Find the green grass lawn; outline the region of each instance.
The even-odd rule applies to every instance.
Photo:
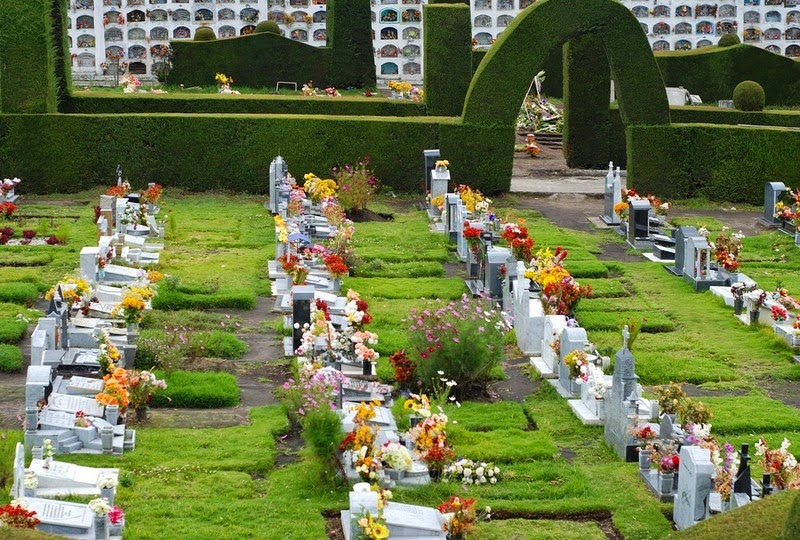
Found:
[[[653,264],[599,261],[600,245],[617,241],[612,232],[577,232],[553,226],[537,212],[512,208],[514,199],[508,195],[509,208],[498,208],[498,215],[511,220],[524,218],[538,248],[563,246],[569,250],[568,265],[596,294],[580,303],[576,315],[600,349],[619,349],[621,324],[628,319],[647,319],[633,350],[643,385],[686,381],[720,393],[702,400],[713,410],[713,431],[734,444],[753,443],[762,435],[774,446],[785,436],[800,445],[800,411],[767,396],[761,382],[800,381],[800,366],[791,364],[792,351],[768,330],[746,328],[712,295],[694,293],[689,285]],[[118,501],[128,514],[125,540],[196,538],[324,539],[327,528],[322,512],[347,507],[346,487],[321,481],[319,468],[311,454],[301,450],[296,462],[277,464],[290,423],[281,405],[250,409],[248,425],[214,429],[138,428],[136,450],[121,457],[75,455],[63,459],[84,465],[120,467],[127,481],[120,487]],[[455,484],[438,484],[426,489],[397,488],[394,501],[435,506],[454,493],[476,498],[479,508],[489,504],[495,512],[518,512],[545,518],[533,520],[503,519],[481,524],[471,539],[604,538],[595,520],[576,522],[569,517],[581,512],[607,514],[626,539],[656,539],[671,536],[670,507],[656,501],[638,478],[636,464],[623,464],[603,442],[602,428],[582,426],[566,404],[547,383],[522,402],[464,402],[461,408],[446,407],[452,422],[449,430],[457,455],[497,463],[504,476],[498,484],[463,488]],[[181,323],[200,331],[234,332],[242,316],[225,317],[226,310],[252,306],[258,297],[271,294],[265,266],[274,255],[274,228],[259,196],[213,193],[190,195],[166,191],[163,212],[173,214],[160,270],[179,279],[179,286],[163,295],[143,325],[153,331]],[[379,333],[379,377],[391,382],[392,372],[386,357],[409,344],[403,319],[424,298],[458,299],[466,290],[461,278],[445,278],[441,263],[454,261],[452,250],[441,235],[431,234],[423,212],[393,208],[391,199],[383,199],[374,208],[395,213],[393,222],[356,224],[355,251],[363,264],[342,286],[355,289],[367,300],[375,320],[369,329]],[[0,331],[0,342],[16,344],[28,324],[16,322],[18,313],[36,319],[24,304],[77,267],[80,248],[96,241],[92,208],[101,189],[76,194],[39,197],[40,201],[65,198],[83,203],[77,206],[24,205],[32,224],[44,217],[71,224],[68,245],[26,249],[0,246]],[[774,232],[746,239],[743,271],[769,289],[777,279],[800,297],[800,252],[788,238]],[[171,383],[187,407],[216,391],[222,407],[239,404],[233,378],[220,373],[174,373]],[[701,525],[706,529],[734,530],[745,512],[735,512]],[[244,349],[217,335],[226,352],[231,363]],[[775,504],[770,512],[788,512],[788,504]],[[721,221],[704,220],[714,231],[722,227]],[[272,331],[251,325],[238,332]],[[743,390],[746,395],[728,395],[726,389]],[[0,503],[7,501],[7,490],[1,490]]]

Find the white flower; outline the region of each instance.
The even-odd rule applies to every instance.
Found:
[[[484,476],[485,469],[481,466],[482,467],[478,467],[475,472],[477,476]]]
[[[783,463],[784,468],[789,469],[794,469],[797,465],[797,461],[795,457],[790,453],[788,453]]]
[[[456,386],[457,384],[457,382],[453,380],[450,380],[446,382],[446,386],[451,387]]]
[[[495,475],[500,473],[500,469],[498,467],[494,467],[494,471]]]
[[[756,456],[763,456],[767,450],[767,446],[763,439],[759,439],[759,441],[755,444],[756,450]]]
[[[489,482],[492,484],[496,484],[497,480],[497,478],[495,477],[491,477],[493,478],[490,478]]]
[[[33,471],[29,471],[25,473],[24,484],[25,489],[36,489],[38,486],[38,480],[36,475]]]
[[[471,476],[472,472],[472,469],[468,468],[464,468],[464,476],[466,477]]]
[[[444,371],[437,371],[438,375],[442,376],[444,375]]]
[[[112,476],[102,476],[98,479],[97,486],[100,489],[112,489],[117,487],[117,480]]]
[[[788,447],[791,445],[790,441],[786,438],[785,437],[781,445],[781,450],[784,452],[788,451]]]
[[[87,506],[98,516],[103,516],[107,515],[111,508],[107,499],[103,498],[97,498],[90,501]]]

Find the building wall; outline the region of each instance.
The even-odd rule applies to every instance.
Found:
[[[168,44],[170,39],[192,39],[200,25],[211,26],[219,38],[243,35],[253,31],[259,21],[269,19],[277,21],[284,35],[317,46],[326,44],[325,0],[72,0],[69,32],[73,70],[76,77],[103,73],[109,58],[121,53],[120,64],[134,73],[152,75],[159,61],[158,46]],[[689,0],[620,0],[639,20],[655,51],[695,49],[715,44],[724,33],[735,32],[745,42],[791,57],[800,57],[800,0],[741,0],[712,4],[707,1]],[[417,84],[422,82],[422,51],[423,41],[421,0],[373,0],[373,28],[378,82],[401,79]],[[534,0],[471,0],[473,34],[475,47],[488,47],[522,9],[531,4]]]

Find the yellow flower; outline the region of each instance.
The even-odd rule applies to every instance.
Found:
[[[371,537],[377,540],[381,540],[389,538],[389,531],[387,527],[381,524],[373,522],[370,528]]]

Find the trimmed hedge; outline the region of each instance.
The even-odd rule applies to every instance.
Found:
[[[454,4],[423,5],[423,30],[425,38],[424,57],[425,72],[424,77],[425,100],[430,114],[448,116],[458,116],[461,112],[472,75],[472,36],[470,8],[465,4]]]
[[[576,168],[602,168],[609,162],[609,141],[610,119],[609,115],[610,79],[609,64],[603,54],[598,54],[603,48],[602,40],[596,34],[587,34],[582,36],[573,37],[564,47],[564,68],[566,72],[564,90],[564,107],[563,152],[568,166]]]
[[[655,57],[666,85],[671,87],[681,86],[698,95],[706,102],[731,99],[734,89],[739,82],[749,80],[758,82],[765,90],[767,105],[800,105],[800,62],[770,52],[752,45],[741,44],[729,47],[706,47],[693,51],[685,51],[657,53]]]
[[[359,87],[374,87],[376,83],[376,74],[371,19],[372,15],[370,0],[328,0],[326,12],[327,44],[331,49],[328,79],[333,86],[340,87],[354,86]]]
[[[789,185],[800,176],[800,162],[795,158],[800,147],[800,132],[773,128],[754,128],[700,124],[674,124],[670,126],[629,126],[627,130],[628,170],[628,185],[635,187],[638,192],[651,193],[670,199],[680,199],[703,196],[713,200],[724,200],[732,202],[745,202],[758,205],[763,204],[763,186],[766,181],[782,181]]]
[[[292,81],[300,84],[312,80],[318,85],[326,84],[328,80],[328,67],[331,51],[327,48],[315,47],[271,33],[260,33],[211,41],[171,41],[174,56],[172,69],[169,75],[169,82],[189,86],[213,84],[215,73],[223,73],[234,78],[234,88],[238,85],[250,87],[275,87],[277,81]]]
[[[0,372],[7,373],[15,373],[21,370],[23,363],[23,356],[19,346],[0,344]]]
[[[198,309],[204,310],[211,309],[254,309],[256,304],[256,294],[252,291],[219,292],[212,294],[189,294],[171,290],[161,290],[152,300],[153,309],[167,310]]]
[[[312,97],[269,95],[238,96],[234,97],[216,94],[105,94],[95,93],[91,95],[72,94],[60,107],[60,112],[67,113],[98,114],[157,113],[177,113],[222,114],[226,113],[249,114],[312,114],[366,116],[420,116],[425,114],[425,105],[407,100],[394,100],[378,98],[344,97],[334,99],[322,96]]]
[[[0,19],[0,59],[2,59],[2,77],[0,77],[0,112],[29,113],[53,112],[56,108],[59,84],[56,74],[56,51],[55,40],[62,42],[64,35],[61,31],[64,27],[53,23],[53,12],[62,14],[61,22],[63,23],[63,13],[60,8],[64,4],[63,0],[27,0],[3,3],[3,15]],[[63,74],[67,73],[61,61],[62,67],[59,71]]]
[[[646,36],[641,30],[640,24],[629,10],[620,4],[606,0],[541,0],[518,15],[490,49],[477,71],[469,89],[463,113],[464,123],[514,125],[519,107],[530,84],[531,78],[544,63],[551,51],[572,38],[595,31],[601,35],[609,63],[615,76],[616,88],[623,119],[626,124],[664,124],[669,122],[669,110],[663,83]],[[519,63],[523,58],[529,69],[520,69]],[[581,100],[579,95],[572,102]]]
[[[800,493],[794,493],[794,502],[793,502],[788,515],[785,528],[783,535],[783,540],[788,540],[800,538]]]
[[[213,29],[209,27],[200,27],[195,31],[194,41],[212,41],[217,39],[215,33]]]
[[[442,157],[450,161],[451,177],[464,182],[488,195],[493,195],[509,190],[513,164],[513,155],[516,132],[514,125],[505,127],[473,125],[458,123],[441,123],[439,127],[439,147]],[[418,163],[421,149],[416,156],[412,156],[414,166]],[[435,148],[428,146],[424,148]]]

